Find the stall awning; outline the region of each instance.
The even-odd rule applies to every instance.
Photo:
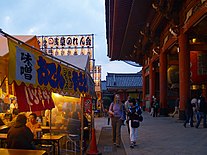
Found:
[[[9,61],[8,72],[9,84],[15,83],[14,84],[16,91],[17,99],[18,103],[24,105],[20,111],[33,111],[49,109],[53,108],[54,104],[51,98],[51,93],[54,92],[64,95],[80,97],[80,94],[88,94],[90,93],[88,81],[90,81],[88,76],[85,71],[73,65],[67,63],[56,58],[46,54],[18,40],[13,37],[6,35],[8,40],[9,54]]]

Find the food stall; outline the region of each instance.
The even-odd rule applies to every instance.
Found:
[[[0,57],[0,62],[2,67],[0,69],[0,96],[5,104],[11,104],[11,101],[15,100],[18,105],[19,112],[35,112],[39,116],[42,126],[49,126],[51,135],[52,126],[53,127],[64,130],[69,130],[68,127],[70,123],[68,120],[72,117],[73,113],[77,113],[81,124],[80,130],[81,136],[81,141],[83,141],[84,117],[87,117],[87,121],[91,119],[92,109],[92,105],[91,101],[93,96],[95,95],[94,84],[90,74],[75,66],[38,50],[11,36],[0,30],[0,32],[3,36],[7,38],[9,50],[5,55]],[[82,149],[82,142],[79,147]],[[5,86],[5,90],[1,88]]]

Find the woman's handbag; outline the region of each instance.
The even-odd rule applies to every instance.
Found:
[[[140,120],[131,120],[131,127],[134,128],[138,128],[140,124],[139,121]]]
[[[139,115],[138,119],[141,123],[143,120],[143,116],[141,115]]]

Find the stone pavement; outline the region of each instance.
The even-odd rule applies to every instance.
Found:
[[[122,137],[123,147],[115,149],[110,149],[113,144],[108,142],[112,139],[110,135],[106,134],[100,136],[102,137],[104,136],[108,138],[101,138],[99,139],[102,128],[107,128],[108,132],[111,132],[110,127],[107,123],[107,118],[101,117],[95,118],[95,125],[97,146],[99,151],[104,155],[107,154],[111,154],[115,155],[117,154],[121,155],[120,153],[125,149],[126,155],[207,155],[207,128],[203,128],[201,123],[200,128],[196,129],[197,128],[187,126],[187,128],[184,128],[183,121],[176,119],[178,118],[164,117],[154,117],[150,116],[148,112],[143,112],[144,121],[143,121],[138,129],[138,137],[137,146],[133,149],[130,148],[129,134],[128,134],[126,126],[122,126]],[[98,145],[101,144],[101,146]]]

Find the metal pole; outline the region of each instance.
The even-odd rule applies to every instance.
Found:
[[[50,124],[49,122],[50,130],[50,136],[51,134],[52,130],[51,132],[52,119],[52,112],[50,108]]]
[[[84,116],[83,118],[84,112],[84,105],[83,107],[84,103],[84,94],[81,94],[81,137],[80,150],[80,154],[82,155],[83,153],[83,140],[84,128],[84,124],[83,120]]]

